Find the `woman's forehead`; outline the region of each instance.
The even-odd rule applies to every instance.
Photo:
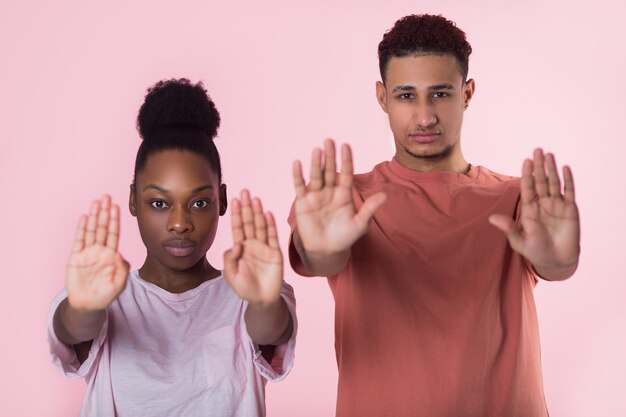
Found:
[[[144,187],[150,184],[158,186],[162,188],[179,188],[194,189],[198,187],[204,187],[209,185],[214,189],[219,185],[217,175],[205,157],[201,155],[188,151],[182,150],[165,150],[151,154],[148,158],[144,168],[138,175],[137,182],[142,184]]]

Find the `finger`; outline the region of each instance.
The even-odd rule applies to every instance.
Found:
[[[571,203],[575,203],[575,191],[573,175],[571,168],[568,166],[563,166],[564,190],[564,198],[566,202]]]
[[[513,219],[505,215],[499,214],[494,214],[489,217],[489,222],[503,232],[506,236],[511,246],[515,251],[519,252],[519,250],[522,246],[523,242],[523,238],[520,227],[515,223]]]
[[[80,252],[84,248],[85,244],[85,239],[87,219],[87,215],[82,215],[79,220],[79,223],[76,231],[74,243],[72,250],[72,252]]]
[[[255,234],[254,225],[254,219],[249,192],[244,189],[241,193],[241,209],[244,235],[244,239],[254,239]]]
[[[354,218],[355,222],[364,228],[369,224],[375,213],[385,202],[387,198],[387,194],[380,192],[367,198],[359,210],[356,214]]]
[[[521,200],[523,204],[528,204],[534,201],[537,197],[534,180],[533,173],[533,162],[527,159],[524,162],[522,170],[522,176],[520,185],[521,189]]]
[[[243,223],[241,211],[241,203],[239,199],[233,198],[231,204],[231,226],[234,244],[242,243],[245,237],[243,227]]]
[[[325,151],[324,174],[324,185],[327,187],[335,187],[336,165],[335,142],[331,139],[327,139],[325,142]]]
[[[323,180],[321,164],[321,151],[319,148],[315,148],[312,155],[310,175],[309,190],[320,190],[323,186]]]
[[[110,217],[108,222],[108,226],[106,234],[106,246],[117,252],[120,230],[120,210],[118,204],[113,204],[111,208]]]
[[[292,170],[293,176],[293,181],[297,199],[298,198],[302,198],[306,193],[306,188],[302,170],[302,166],[300,161],[294,161]]]
[[[535,185],[535,189],[538,196],[540,198],[548,196],[548,180],[545,171],[545,160],[543,150],[539,149],[534,150],[533,169],[533,174]]]
[[[256,239],[264,243],[267,243],[267,226],[265,217],[263,213],[262,203],[259,198],[254,198],[252,202],[252,206],[254,218],[254,223]]]
[[[275,220],[273,215],[270,211],[265,214],[267,225],[268,245],[272,248],[279,249],[279,243],[277,230]]]
[[[353,170],[353,164],[351,148],[348,144],[343,144],[341,148],[341,170],[339,178],[339,184],[343,187],[349,188],[352,186]]]
[[[85,246],[91,246],[95,241],[95,235],[97,220],[100,210],[100,201],[96,199],[92,204],[89,215],[87,221],[85,239]]]
[[[95,240],[96,244],[105,245],[107,235],[109,219],[110,215],[110,196],[106,195],[102,197],[101,204],[101,208],[97,220]]]
[[[549,152],[546,156],[546,162],[548,173],[549,192],[550,196],[557,197],[562,197],[561,190],[561,185],[559,175],[556,167],[556,163],[554,155]]]

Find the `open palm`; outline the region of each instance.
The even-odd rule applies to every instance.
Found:
[[[512,248],[523,256],[538,270],[572,270],[576,267],[580,251],[580,226],[579,215],[575,200],[573,176],[570,168],[566,166],[563,169],[564,186],[562,190],[554,156],[550,154],[544,155],[542,149],[536,149],[533,160],[526,160],[523,164],[521,186],[521,215],[517,225],[508,216],[494,215],[490,219],[492,223],[506,233]]]
[[[326,140],[325,145],[325,157],[322,165],[322,153],[320,149],[313,150],[310,179],[309,185],[305,185],[300,162],[295,161],[293,174],[296,197],[294,206],[298,233],[307,252],[330,253],[343,251],[350,248],[367,230],[374,213],[385,202],[385,195],[381,193],[372,196],[366,200],[360,210],[356,211],[352,195],[353,165],[351,151],[348,145],[343,145],[341,155],[341,172],[337,177],[336,168],[335,146],[333,140]]]
[[[241,199],[234,199],[231,205],[233,238],[234,244],[233,248],[224,254],[224,274],[234,291],[243,299],[250,302],[266,304],[272,303],[280,299],[280,291],[283,279],[283,260],[279,245],[275,221],[271,213],[264,213],[259,199],[251,200],[248,190],[242,190]]]
[[[82,216],[77,229],[75,241],[72,252],[68,260],[66,272],[66,286],[68,294],[68,301],[73,308],[88,310],[100,310],[106,308],[121,292],[125,286],[129,268],[128,264],[117,251],[119,232],[119,207],[115,205],[111,206],[110,196],[104,196],[102,201],[94,201],[89,216]]]

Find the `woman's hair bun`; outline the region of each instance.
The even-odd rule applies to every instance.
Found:
[[[191,128],[200,130],[212,139],[216,136],[220,121],[220,117],[215,105],[208,95],[203,83],[192,84],[187,78],[161,80],[148,89],[144,102],[139,111],[137,119],[137,128],[142,138],[146,140],[154,133],[160,130],[179,127],[184,128]]]

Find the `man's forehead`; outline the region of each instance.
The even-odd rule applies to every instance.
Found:
[[[464,81],[460,69],[459,63],[455,56],[448,54],[420,54],[400,57],[392,57],[389,61],[387,67],[386,80],[386,84],[393,89],[398,86],[411,86],[422,88],[438,85],[461,85]]]

